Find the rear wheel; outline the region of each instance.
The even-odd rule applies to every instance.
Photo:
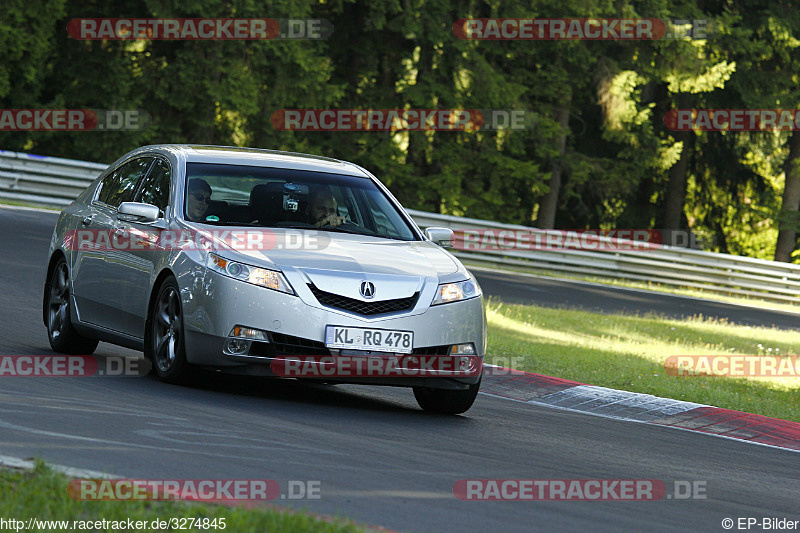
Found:
[[[460,390],[437,389],[425,387],[413,387],[414,395],[420,407],[425,411],[443,414],[459,414],[467,411],[472,406],[480,388],[480,380],[477,384],[470,385],[468,389]]]
[[[186,361],[184,331],[179,289],[176,281],[172,278],[167,278],[160,287],[149,316],[145,341],[145,355],[150,361],[156,374],[162,381],[170,383],[181,384],[188,382],[193,376],[193,367]]]
[[[98,344],[98,340],[85,337],[78,333],[72,325],[70,307],[70,295],[69,272],[66,262],[62,257],[54,266],[45,296],[46,322],[49,343],[54,351],[61,353],[79,355],[91,355],[95,350]]]

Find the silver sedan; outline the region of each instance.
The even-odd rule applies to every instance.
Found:
[[[419,405],[427,411],[458,414],[471,408],[481,382],[486,342],[486,323],[481,289],[472,275],[446,248],[451,244],[452,232],[444,227],[420,230],[387,188],[368,171],[352,163],[311,155],[245,148],[159,144],[133,150],[111,165],[61,214],[52,236],[42,312],[52,349],[60,353],[91,354],[100,340],[143,351],[160,380],[185,384],[200,369],[337,383],[356,383],[412,387]]]

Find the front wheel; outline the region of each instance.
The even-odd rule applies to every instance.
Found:
[[[69,273],[66,261],[62,257],[54,267],[48,284],[45,293],[46,324],[48,333],[48,339],[52,349],[56,352],[74,355],[91,355],[95,350],[98,344],[98,340],[85,337],[78,333],[72,325],[70,307],[70,292]]]
[[[424,387],[413,387],[414,395],[420,407],[425,411],[443,414],[459,414],[467,411],[474,403],[480,387],[480,382],[469,386],[469,388],[464,390],[457,390],[439,389]]]
[[[179,289],[177,283],[173,278],[169,278],[160,287],[150,313],[146,330],[145,347],[145,356],[151,363],[158,378],[165,382],[177,384],[187,383],[192,377],[193,369],[186,359],[185,350],[185,340]]]

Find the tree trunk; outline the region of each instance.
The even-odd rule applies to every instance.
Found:
[[[779,232],[776,245],[775,261],[791,262],[791,255],[794,250],[796,242],[796,233],[798,218],[798,210],[800,206],[800,131],[794,131],[790,140],[790,149],[785,171],[785,182],[781,212],[778,217],[779,223]]]
[[[675,139],[683,143],[682,150],[678,161],[670,168],[665,200],[664,225],[664,230],[680,230],[682,221],[686,192],[687,170],[692,150],[691,142],[694,132],[690,131],[674,132]],[[688,108],[690,104],[688,97],[684,94],[678,96],[678,107],[682,109]]]
[[[551,177],[548,183],[549,191],[541,201],[536,226],[543,229],[553,229],[555,226],[555,219],[558,206],[559,195],[562,179],[563,165],[563,161],[566,151],[566,141],[568,133],[568,128],[571,99],[571,92],[568,88],[566,94],[562,102],[561,107],[558,112],[558,121],[561,127],[561,133],[557,141],[557,145],[559,156],[551,165]]]
[[[679,160],[670,168],[665,201],[664,229],[669,230],[677,230],[681,229],[681,225],[686,193],[686,173],[691,150],[690,143],[693,132],[675,132],[676,140],[683,142],[683,146]]]

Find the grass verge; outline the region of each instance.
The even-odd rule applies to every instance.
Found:
[[[68,476],[55,472],[39,461],[33,470],[18,470],[0,469],[0,516],[7,521],[11,519],[23,521],[25,527],[29,519],[68,521],[68,528],[58,524],[43,525],[32,530],[51,531],[75,529],[72,521],[105,521],[110,522],[145,521],[148,525],[142,531],[155,531],[151,526],[153,520],[163,520],[187,518],[201,519],[208,518],[208,525],[216,518],[218,527],[183,529],[183,531],[221,531],[220,520],[224,518],[225,530],[235,532],[280,532],[284,531],[301,532],[362,532],[366,530],[344,520],[327,521],[305,513],[263,508],[250,508],[171,501],[84,501],[71,499],[67,494]],[[114,528],[110,525],[92,531],[113,531],[128,530]],[[23,524],[17,524],[16,529],[24,530]],[[12,531],[16,527],[4,527]]]
[[[60,212],[63,208],[54,206],[47,205],[43,205],[27,202],[13,200],[7,199],[0,199],[0,205],[5,205],[21,207],[26,207],[42,209],[48,210],[56,212]]]
[[[671,355],[800,355],[800,332],[734,325],[719,320],[700,317],[682,320],[669,319],[653,315],[635,316],[598,314],[585,311],[505,304],[491,301],[486,305],[489,330],[488,362],[595,385],[694,402],[800,422],[800,377],[736,378],[701,376],[673,376],[667,374],[663,363]]]

